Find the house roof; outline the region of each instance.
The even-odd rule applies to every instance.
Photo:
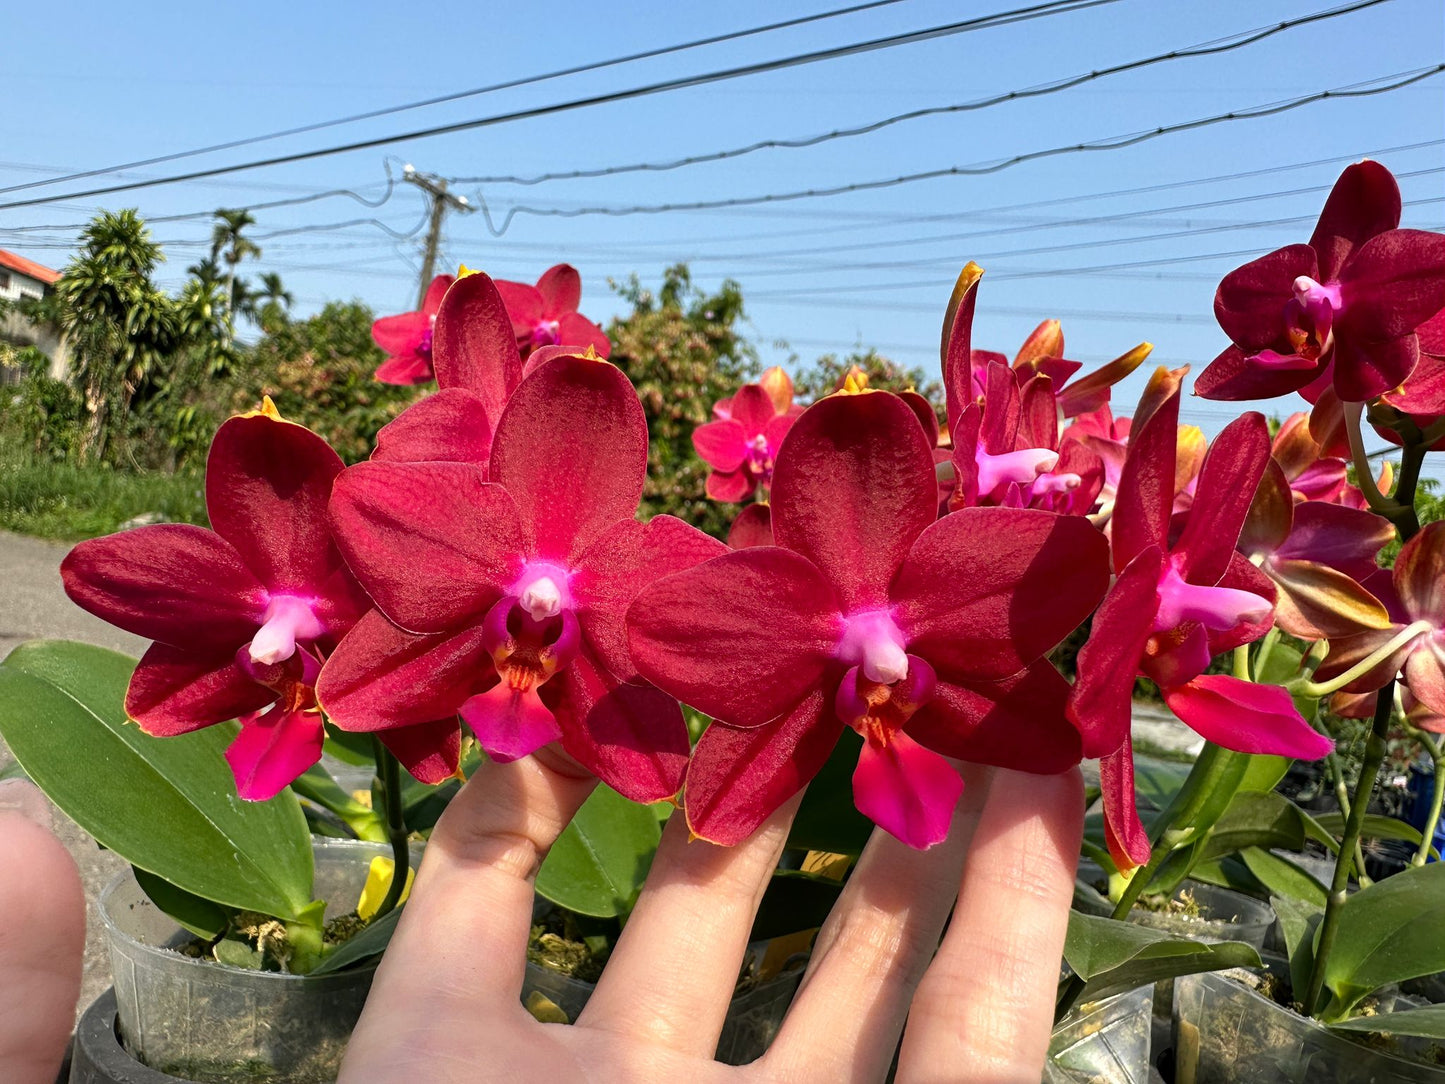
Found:
[[[24,275],[48,285],[53,284],[61,278],[61,273],[0,248],[0,268],[6,268],[20,274]]]

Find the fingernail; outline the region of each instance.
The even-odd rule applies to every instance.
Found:
[[[48,830],[54,827],[49,805],[43,793],[31,781],[21,778],[0,779],[0,811],[13,811],[40,825]]]

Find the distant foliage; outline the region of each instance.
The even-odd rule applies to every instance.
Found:
[[[255,408],[263,394],[270,395],[284,418],[305,425],[324,437],[348,463],[365,459],[373,448],[376,432],[428,389],[390,386],[375,382],[373,374],[385,356],[371,339],[370,328],[375,316],[367,306],[355,301],[329,303],[320,313],[304,321],[282,321],[274,325],[252,350],[247,362],[247,376],[239,382],[231,406],[232,412]]]
[[[630,315],[613,321],[606,331],[613,344],[611,358],[630,378],[639,394],[650,427],[649,474],[642,502],[643,517],[664,513],[674,514],[718,537],[723,537],[741,505],[720,505],[703,496],[708,467],[697,455],[690,440],[693,429],[711,418],[712,405],[758,374],[760,368],[755,351],[736,327],[743,317],[743,298],[737,284],[727,280],[715,295],[696,289],[684,264],[668,268],[656,294],[642,287],[636,276],[613,288],[634,307]]]
[[[837,390],[848,373],[855,367],[868,375],[868,388],[897,392],[912,390],[924,396],[938,409],[943,399],[943,386],[920,369],[904,367],[870,348],[840,356],[832,354],[825,355],[794,373],[795,395],[799,402],[810,403]]]

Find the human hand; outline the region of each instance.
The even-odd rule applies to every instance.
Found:
[[[85,897],[78,871],[67,849],[48,831],[49,811],[39,790],[23,779],[0,780],[0,871],[0,961],[0,1080],[10,1084],[54,1084],[72,1030],[80,988],[85,928]]]
[[[877,830],[818,937],[807,972],[779,1033],[764,1057],[745,1067],[728,1067],[712,1060],[758,903],[783,846],[797,799],[778,811],[752,839],[733,849],[691,840],[680,815],[669,822],[645,887],[586,1007],[574,1026],[538,1023],[520,1003],[536,872],[547,850],[595,784],[573,767],[539,754],[510,764],[485,763],[454,800],[431,837],[416,883],[343,1064],[339,1084],[411,1081],[637,1082],[872,1081],[884,1080],[903,1032],[897,1080],[904,1083],[1037,1084],[1045,1057],[1082,825],[1082,785],[1077,771],[1052,778],[971,767],[948,841],[922,853]]]

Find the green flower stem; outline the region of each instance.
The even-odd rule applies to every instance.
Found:
[[[400,763],[378,739],[373,738],[378,786],[387,828],[387,835],[393,851],[394,865],[393,877],[385,897],[372,919],[373,922],[391,912],[398,903],[405,888],[409,869],[408,833],[404,822],[401,789]]]
[[[1263,673],[1270,657],[1281,636],[1281,632],[1277,625],[1273,625],[1260,641],[1256,656],[1253,663],[1253,680],[1258,681]]]
[[[1416,637],[1431,630],[1433,626],[1430,622],[1422,620],[1411,623],[1383,645],[1343,673],[1327,681],[1321,682],[1302,680],[1290,683],[1288,687],[1292,693],[1314,699],[1321,699],[1343,688],[1358,678],[1366,674]]]
[[[1352,806],[1342,767],[1337,754],[1331,753],[1327,759],[1327,766],[1334,790],[1337,804],[1343,817],[1348,818]],[[1353,853],[1354,873],[1361,887],[1366,887],[1373,882],[1365,872],[1362,843],[1357,839]]]
[[[1393,680],[1379,691],[1371,732],[1367,741],[1360,775],[1347,819],[1324,916],[1318,934],[1317,945],[1308,991],[1302,1001],[1302,1012],[1307,1016],[1316,1015],[1324,985],[1325,965],[1337,936],[1340,909],[1346,899],[1350,869],[1363,824],[1365,812],[1386,752],[1386,736],[1393,711]]]
[[[1422,835],[1422,840],[1412,861],[1412,866],[1423,866],[1428,859],[1445,800],[1445,766],[1442,762],[1441,744],[1430,734],[1406,723],[1406,729],[1425,749],[1431,758],[1434,770],[1431,804]]]

